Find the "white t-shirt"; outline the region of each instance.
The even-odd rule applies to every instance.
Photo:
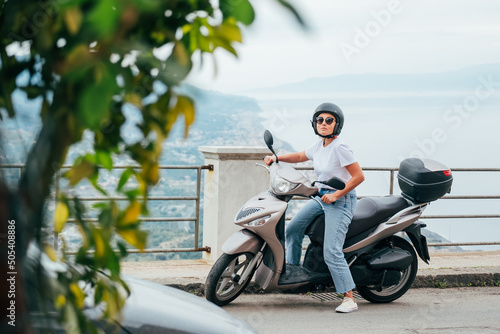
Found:
[[[314,162],[314,169],[318,181],[325,181],[333,177],[337,177],[345,182],[349,181],[352,177],[345,167],[354,163],[357,162],[351,149],[343,141],[337,138],[327,146],[323,148],[323,141],[319,140],[317,143],[306,149],[305,153],[307,158]],[[319,187],[326,188],[331,188],[325,185],[318,185]]]

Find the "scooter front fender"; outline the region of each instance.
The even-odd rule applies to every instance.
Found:
[[[222,246],[222,251],[227,254],[235,254],[248,252],[253,254],[257,254],[262,247],[264,241],[256,234],[246,229],[242,229],[235,233],[230,236],[225,242]]]

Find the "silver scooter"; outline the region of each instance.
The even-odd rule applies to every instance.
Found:
[[[220,306],[226,305],[238,297],[245,289],[253,278],[263,291],[286,290],[309,291],[326,287],[333,284],[331,276],[323,257],[324,214],[318,215],[305,231],[310,240],[301,266],[287,265],[285,259],[285,214],[289,201],[295,196],[310,198],[322,205],[318,198],[318,187],[314,184],[322,183],[339,190],[346,186],[340,179],[335,178],[325,181],[310,182],[304,175],[286,163],[280,163],[276,156],[276,162],[269,167],[259,164],[268,169],[271,175],[271,189],[251,198],[237,213],[234,223],[244,228],[229,237],[222,247],[223,252],[210,271],[205,284],[205,295],[208,300]],[[426,264],[430,259],[426,239],[421,233],[421,228],[427,226],[418,220],[428,203],[450,192],[452,180],[451,171],[439,162],[427,159],[406,159],[401,163],[398,178],[403,196],[368,197],[359,200],[346,237],[344,252],[359,294],[368,301],[376,303],[392,302],[403,295],[413,283],[418,268],[417,253]],[[273,138],[267,129],[263,138],[274,155]],[[412,243],[396,234],[404,231]]]

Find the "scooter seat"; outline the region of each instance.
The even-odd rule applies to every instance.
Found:
[[[357,206],[346,236],[346,240],[351,238],[383,222],[391,217],[398,212],[410,206],[407,200],[400,196],[387,196],[383,197],[369,197],[363,198],[357,202]],[[324,235],[324,215],[317,216],[306,230],[306,235],[308,235],[311,241],[323,245]]]
[[[381,223],[388,219],[398,212],[410,206],[407,200],[400,196],[386,196],[384,197],[369,197],[363,198],[357,202],[357,206],[346,237],[348,239]]]

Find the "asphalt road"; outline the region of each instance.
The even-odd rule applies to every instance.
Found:
[[[333,311],[340,302],[333,293],[322,296],[283,294],[242,295],[230,304],[224,307],[226,311],[248,323],[261,334],[270,333],[276,334],[283,333],[289,334],[298,333],[363,333],[376,334],[380,333],[445,334],[467,334],[500,333],[500,287],[468,287],[464,288],[432,289],[412,289],[398,300],[388,304],[372,304],[364,300],[358,300],[359,311],[348,314],[340,314]]]

